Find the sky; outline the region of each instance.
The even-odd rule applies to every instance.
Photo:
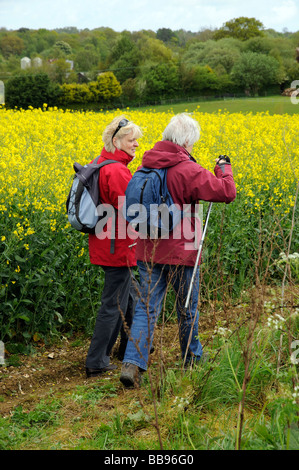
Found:
[[[109,27],[118,32],[125,30],[131,31],[148,30],[156,31],[160,28],[169,28],[173,30],[183,29],[187,31],[197,32],[205,28],[218,29],[227,21],[242,16],[253,17],[261,21],[266,29],[271,28],[281,32],[287,30],[293,32],[299,31],[299,0],[158,0],[0,0],[0,26],[10,30],[14,30],[24,27],[35,29],[43,28],[52,29],[73,26],[79,29],[94,29],[100,27]]]

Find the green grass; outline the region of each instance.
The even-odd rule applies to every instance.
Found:
[[[124,390],[119,380],[119,372],[110,374],[91,381],[79,379],[77,385],[68,386],[67,382],[54,385],[44,392],[42,397],[30,403],[29,396],[25,396],[25,400],[0,419],[0,450],[159,450],[162,443],[164,450],[235,450],[239,405],[242,395],[241,389],[244,376],[243,349],[248,343],[248,329],[244,322],[250,322],[250,306],[244,305],[243,313],[236,309],[237,318],[229,325],[231,329],[223,328],[221,334],[216,334],[206,347],[210,355],[209,361],[185,372],[173,361],[166,366],[165,361],[167,351],[164,346],[164,355],[155,354],[150,370],[144,376],[141,390]],[[293,380],[296,376],[296,368],[288,363],[288,345],[286,333],[282,344],[282,364],[278,372],[276,354],[282,332],[268,327],[266,320],[261,317],[253,338],[250,366],[245,398],[245,417],[240,450],[299,450],[298,409],[294,397]],[[290,334],[298,330],[298,322],[292,322]],[[159,442],[157,430],[162,438]],[[163,372],[161,359],[163,355]]]
[[[167,112],[168,110],[172,110],[176,113],[187,111],[191,112],[195,110],[199,107],[199,111],[206,113],[218,113],[219,110],[231,113],[239,113],[237,112],[248,113],[268,112],[272,115],[277,114],[291,114],[291,115],[299,113],[299,102],[297,105],[292,103],[289,97],[277,96],[273,96],[269,97],[245,98],[230,98],[218,100],[206,100],[160,105],[154,106],[150,108],[158,112]],[[140,110],[149,110],[150,106],[137,108]]]

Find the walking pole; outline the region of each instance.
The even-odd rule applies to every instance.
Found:
[[[184,310],[184,314],[186,314],[190,299],[194,281],[196,273],[197,268],[202,250],[203,244],[207,229],[209,219],[212,206],[213,202],[210,202],[207,213],[204,228],[200,242],[196,259],[191,280],[189,287],[188,293],[185,304]]]

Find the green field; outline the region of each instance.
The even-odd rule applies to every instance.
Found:
[[[165,112],[171,109],[176,113],[183,112],[187,110],[190,112],[194,111],[199,106],[200,112],[216,113],[220,110],[222,111],[227,111],[231,113],[239,112],[246,113],[269,112],[269,114],[295,114],[299,113],[299,99],[297,105],[292,103],[290,97],[278,96],[273,96],[269,97],[245,98],[230,98],[218,100],[207,100],[179,103],[158,105],[153,107],[157,112]],[[146,111],[150,107],[142,107],[137,109]]]

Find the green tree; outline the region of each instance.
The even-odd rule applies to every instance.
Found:
[[[61,91],[60,102],[64,105],[72,104],[73,103],[78,104],[78,103],[82,104],[86,104],[93,101],[94,96],[87,84],[63,84],[61,87]]]
[[[56,31],[52,31],[42,28],[35,31],[31,31],[31,37],[36,38],[36,41],[43,40],[46,44],[46,49],[50,48],[50,47],[54,46],[55,42],[57,42],[58,34]]]
[[[240,59],[237,61],[232,70],[231,75],[232,80],[239,86],[248,91],[253,95],[259,92],[261,89],[279,82],[280,65],[276,59],[270,56],[265,55],[252,52],[248,52],[241,54]]]
[[[182,54],[182,58],[181,60],[183,64],[187,66],[191,65],[192,66],[197,65],[202,61],[206,54],[206,43],[200,42],[193,42],[189,47],[185,49],[184,53]]]
[[[160,63],[162,64],[156,64],[148,65],[143,68],[141,81],[145,81],[144,98],[149,100],[175,96],[178,92],[179,88],[179,80],[178,67],[174,64]]]
[[[289,66],[286,70],[287,78],[290,83],[296,80],[298,80],[299,74],[299,63],[295,61],[291,61]]]
[[[100,74],[95,82],[89,82],[89,88],[93,94],[93,98],[95,102],[106,102],[104,103],[110,102],[116,98],[120,97],[122,93],[122,89],[120,83],[112,72],[106,72]]]
[[[71,68],[69,63],[63,58],[58,58],[60,59],[56,59],[49,65],[48,70],[48,74],[51,80],[60,84],[64,83],[66,80],[67,74],[70,73]]]
[[[190,45],[182,55],[181,62],[187,65],[208,65],[218,73],[218,70],[222,69],[224,73],[229,73],[237,59],[239,58],[241,51],[242,44],[241,41],[231,38],[226,38],[218,41],[210,40],[204,42],[196,42]]]
[[[265,54],[268,54],[273,46],[273,42],[270,38],[257,36],[244,41],[244,52],[253,52]]]
[[[122,85],[122,90],[124,99],[130,101],[128,102],[133,102],[137,100],[139,96],[137,85],[137,79],[135,78],[128,78]]]
[[[74,60],[76,65],[76,69],[80,71],[89,71],[97,65],[99,61],[99,56],[95,49],[92,45],[87,45],[85,49],[80,51],[75,55]]]
[[[51,82],[49,77],[46,73],[30,74],[25,73],[14,77],[7,81],[5,90],[6,94],[6,105],[9,107],[16,107],[25,109],[31,106],[36,108],[41,107],[46,103],[51,106],[57,105],[60,93],[59,87]]]
[[[155,38],[144,36],[138,41],[137,45],[140,51],[141,59],[142,64],[146,64],[147,62],[158,63],[165,63],[169,62],[173,63],[175,61],[175,57],[172,51],[161,41]]]
[[[165,43],[172,41],[170,40],[177,37],[176,36],[174,32],[171,29],[167,28],[159,28],[157,31],[156,37],[157,39],[162,41]]]
[[[57,41],[54,45],[55,56],[58,57],[67,55],[67,56],[71,55],[72,51],[72,49],[70,45],[66,42],[61,40],[59,41]]]
[[[218,40],[219,39],[227,37],[233,37],[244,41],[256,36],[262,36],[264,27],[262,23],[254,18],[240,17],[226,22],[214,35],[214,39]]]
[[[240,52],[238,49],[231,47],[217,47],[217,42],[215,47],[207,49],[206,53],[202,59],[201,63],[205,65],[209,65],[215,72],[218,68],[220,71],[220,67],[224,69],[225,73],[230,73],[234,65],[240,56]]]
[[[188,66],[182,68],[182,75],[181,80],[184,94],[194,94],[211,93],[211,91],[220,91],[221,87],[221,80],[213,70],[208,66],[197,65],[192,67]]]
[[[11,55],[20,55],[22,52],[24,48],[24,42],[21,38],[16,35],[12,34],[9,34],[4,36],[1,40],[0,44],[0,48],[4,57],[7,58]]]
[[[126,36],[122,36],[116,44],[112,50],[110,55],[109,62],[111,64],[111,68],[116,77],[122,83],[128,79],[136,77],[138,67],[140,59],[140,54],[138,49],[136,45],[130,38]]]

